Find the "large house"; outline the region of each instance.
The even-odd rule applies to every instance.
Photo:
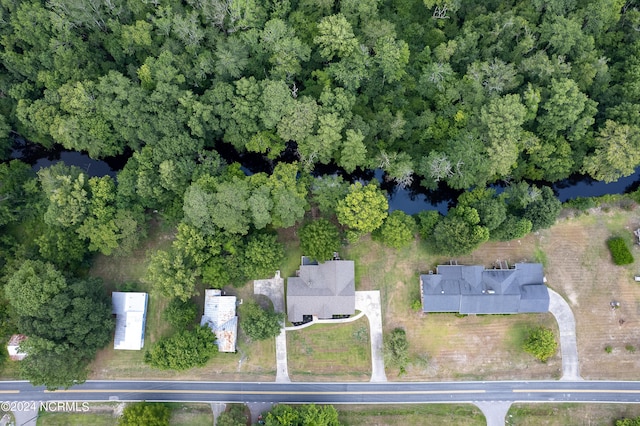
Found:
[[[148,294],[143,292],[112,292],[112,313],[116,315],[116,326],[114,342],[114,349],[119,350],[140,350],[144,345],[144,336],[148,298]]]
[[[535,263],[517,263],[513,269],[487,269],[479,265],[466,266],[462,265],[439,265],[435,274],[421,275],[420,280],[422,303],[424,312],[455,312],[463,314],[503,314],[549,312],[549,297],[548,290],[544,282],[543,268],[541,264]]]
[[[334,316],[351,315],[355,313],[355,281],[354,262],[346,260],[333,260],[318,264],[303,255],[301,265],[295,277],[289,277],[287,281],[287,312],[289,321],[293,323],[303,322],[305,316],[311,317],[315,316],[321,319],[329,319]]]
[[[205,293],[204,314],[201,320],[201,325],[208,325],[216,335],[216,341],[219,352],[236,352],[236,348],[238,319],[236,315],[236,296],[223,296],[221,290],[213,289],[206,289]]]

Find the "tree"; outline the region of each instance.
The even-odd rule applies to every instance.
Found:
[[[450,210],[446,216],[436,225],[433,232],[435,247],[439,253],[450,255],[457,255],[470,253],[482,243],[488,240],[489,236],[489,230],[480,224],[480,218],[476,209],[469,207],[458,206]]]
[[[42,186],[43,191],[49,201],[48,207],[44,217],[45,222],[50,225],[66,227],[77,227],[82,223],[87,213],[89,201],[89,197],[88,178],[78,167],[68,167],[61,162],[49,167],[42,169],[37,173]]]
[[[384,349],[383,353],[385,362],[386,365],[399,369],[400,374],[404,374],[409,363],[409,344],[407,339],[405,330],[401,328],[396,328],[386,336],[384,344]]]
[[[9,278],[5,287],[5,294],[7,298],[12,306],[20,316],[28,316],[38,312],[56,295],[67,288],[68,284],[63,274],[56,269],[52,264],[40,261],[26,260],[22,264],[18,270]]]
[[[539,327],[530,331],[523,344],[523,350],[528,353],[529,353],[541,361],[545,362],[556,353],[558,345],[553,331],[551,329],[543,327]]]
[[[285,256],[284,247],[277,239],[277,235],[260,233],[249,237],[244,251],[243,266],[244,276],[254,279],[268,278],[274,275],[276,270],[278,270]]]
[[[49,389],[71,386],[84,381],[87,376],[87,367],[98,349],[104,347],[110,340],[114,326],[111,314],[111,307],[99,279],[67,279],[50,264],[39,261],[26,260],[21,266],[8,280],[5,289],[6,297],[18,316],[17,323],[19,332],[30,337],[23,344],[23,348],[28,355],[21,365],[21,374],[35,385],[44,385]]]
[[[279,335],[284,319],[284,314],[275,312],[273,309],[266,310],[262,308],[255,302],[248,302],[240,306],[240,325],[246,335],[251,339],[256,341],[269,339]]]
[[[216,425],[219,426],[246,426],[248,419],[246,413],[245,404],[227,404],[227,410],[220,414],[221,415],[217,418]]]
[[[158,426],[170,426],[171,410],[165,403],[156,403],[138,402],[128,404],[124,409],[122,415],[118,421],[118,426],[135,426],[139,425]]]
[[[195,293],[196,278],[200,275],[200,268],[194,266],[184,254],[174,250],[167,251],[159,250],[151,256],[147,270],[146,279],[166,297],[174,297],[185,301],[192,297]]]
[[[388,214],[388,202],[385,196],[379,188],[372,183],[365,186],[358,182],[351,185],[349,192],[346,197],[338,202],[336,209],[338,220],[341,224],[350,228],[358,233],[365,234],[373,231],[380,227]]]
[[[161,340],[145,353],[144,361],[153,367],[164,370],[186,370],[195,367],[203,367],[217,352],[217,347],[215,343],[215,335],[209,327],[205,326],[201,326],[190,330],[183,330],[172,336]]]
[[[326,219],[319,219],[306,224],[299,230],[298,234],[303,254],[317,261],[322,262],[332,259],[335,252],[337,252],[341,245],[339,229]]]
[[[416,215],[418,231],[421,238],[426,239],[431,238],[434,230],[436,226],[442,217],[438,211],[434,210],[423,210]]]
[[[183,301],[179,299],[172,299],[164,310],[162,315],[164,320],[166,321],[176,329],[180,330],[189,328],[194,325],[198,310],[197,305],[190,301]]]
[[[414,236],[416,229],[416,223],[414,218],[399,210],[395,210],[386,218],[383,224],[378,230],[374,231],[374,237],[379,239],[384,244],[390,247],[398,249],[410,244],[414,240]]]
[[[323,426],[340,426],[341,424],[338,419],[338,411],[331,405],[318,406],[313,404],[307,405],[300,405],[292,406],[280,404],[274,407],[265,417],[265,426],[302,426],[306,425]]]
[[[349,184],[343,180],[342,176],[321,176],[314,179],[311,189],[313,197],[313,202],[316,203],[320,211],[323,215],[330,216],[336,214],[336,208],[339,201],[345,198],[349,190]]]
[[[364,142],[364,136],[361,131],[349,129],[346,132],[346,139],[342,147],[341,153],[339,158],[338,165],[343,168],[346,172],[351,173],[358,167],[364,166],[366,163],[366,156],[367,150]]]
[[[540,197],[532,202],[526,207],[523,218],[532,222],[532,231],[536,231],[540,229],[546,229],[554,224],[562,207],[561,203],[555,196],[552,189],[547,186],[542,186],[540,193]]]
[[[595,151],[584,159],[583,172],[588,174],[597,180],[603,180],[606,182],[612,182],[617,180],[622,177],[633,174],[636,166],[640,161],[640,129],[636,126],[620,124],[607,119],[604,126],[599,131],[595,139],[596,147]]]
[[[324,59],[329,60],[333,59],[337,55],[340,59],[349,55],[357,48],[358,42],[353,32],[351,25],[342,14],[338,14],[324,17],[318,25],[318,35],[314,38],[314,42],[319,45],[321,55]]]

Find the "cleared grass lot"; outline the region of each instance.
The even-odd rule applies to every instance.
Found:
[[[485,418],[479,409],[471,404],[460,405],[438,404],[425,404],[419,405],[410,404],[406,405],[370,405],[354,406],[340,405],[336,407],[339,412],[339,420],[344,424],[351,426],[365,425],[394,426],[400,425],[407,426],[442,425],[471,426],[483,426],[487,424]]]
[[[634,418],[640,415],[640,407],[636,404],[546,404],[516,404],[512,405],[507,415],[505,424],[511,426],[573,426],[596,425],[613,425],[615,420],[623,418]]]
[[[364,317],[353,322],[341,324],[317,324],[297,331],[287,331],[287,348],[289,375],[293,381],[327,381],[331,380],[350,381],[368,381],[371,373],[371,356],[369,338],[368,320]]]

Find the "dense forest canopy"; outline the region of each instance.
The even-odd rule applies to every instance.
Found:
[[[640,14],[634,1],[609,0],[573,1],[348,0],[337,2],[326,0],[208,0],[160,1],[90,0],[2,1],[2,81],[3,131],[10,125],[20,134],[45,146],[57,142],[70,149],[87,151],[94,158],[117,155],[129,148],[135,152],[119,180],[133,188],[135,201],[145,207],[168,208],[194,179],[195,167],[220,139],[241,151],[257,152],[275,160],[287,145],[293,146],[304,168],[333,162],[348,172],[361,168],[382,167],[390,178],[404,184],[417,177],[428,188],[443,180],[453,188],[464,189],[501,179],[558,181],[577,171],[608,182],[629,174],[640,163],[637,65],[640,33]],[[161,182],[161,188],[147,188],[149,181]]]
[[[94,159],[124,154],[129,158],[117,177],[90,177],[80,168],[59,164],[34,172],[19,160],[0,162],[0,265],[3,285],[18,276],[25,261],[34,261],[33,279],[49,286],[65,281],[70,289],[85,288],[91,303],[103,304],[102,295],[89,289],[101,285],[86,277],[92,254],[127,255],[144,239],[150,214],[157,213],[178,229],[170,247],[151,254],[146,279],[162,295],[187,301],[201,282],[216,287],[269,276],[285,256],[273,230],[299,224],[312,206],[330,221],[304,227],[303,244],[317,247],[316,258],[328,258],[342,234],[352,241],[373,230],[375,238],[394,248],[410,242],[416,230],[441,254],[467,253],[488,239],[509,240],[552,225],[561,207],[550,188],[531,185],[535,181],[556,182],[578,172],[608,182],[630,174],[640,163],[640,0],[601,0],[0,0],[0,158],[7,160],[13,134],[47,147],[60,144],[67,149],[85,151]],[[444,219],[437,212],[423,212],[414,218],[398,213],[390,215],[384,193],[374,184],[348,184],[339,176],[314,177],[310,172],[322,165],[336,166],[347,173],[379,168],[398,185],[417,183],[430,190],[444,184],[463,193]],[[71,323],[54,340],[43,334],[24,375],[40,383],[63,385],[77,379],[104,338],[81,357],[65,351],[69,377],[37,377],[37,362],[55,356],[54,347],[67,347],[77,332]],[[247,177],[238,163],[226,164],[216,149],[225,144],[240,153],[260,154],[272,167]],[[24,328],[28,317],[16,314],[21,300],[16,294],[0,305],[0,317],[14,316],[0,332]],[[112,323],[96,318],[96,328],[105,336]],[[502,194],[485,186],[499,181],[509,183]]]

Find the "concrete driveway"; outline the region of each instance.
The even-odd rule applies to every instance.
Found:
[[[254,294],[259,294],[267,296],[272,302],[275,311],[285,313],[284,294],[284,280],[280,275],[280,271],[277,271],[275,277],[271,279],[254,281]],[[283,322],[280,334],[276,338],[276,382],[291,382],[288,373],[287,357],[286,334]]]
[[[579,371],[579,362],[577,349],[576,332],[576,325],[574,316],[570,307],[566,300],[556,292],[549,288],[548,290],[550,298],[549,312],[553,314],[558,324],[560,332],[560,345],[562,361],[562,368],[563,374],[560,380],[572,380],[570,381],[582,380]]]
[[[363,312],[367,317],[369,322],[371,349],[372,367],[371,382],[387,382],[384,366],[383,353],[383,338],[381,314],[380,291],[355,291],[355,309]]]

